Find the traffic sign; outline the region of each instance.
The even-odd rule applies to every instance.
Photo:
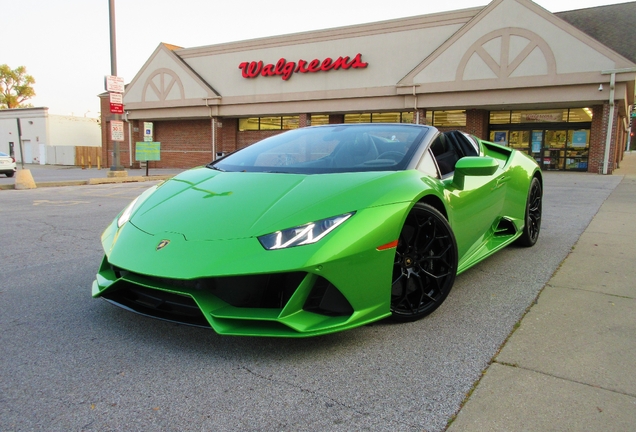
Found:
[[[114,76],[105,76],[105,87],[106,91],[111,92],[120,93],[124,93],[125,87],[124,80],[122,77]]]
[[[111,121],[111,140],[114,141],[124,141],[124,122],[122,121]]]
[[[124,112],[123,99],[123,95],[120,93],[110,93],[110,112],[114,114],[123,114]]]
[[[113,114],[123,114],[124,112],[124,108],[122,104],[115,104],[111,103],[110,106],[110,112]]]
[[[144,122],[144,138],[147,137],[151,137],[152,139],[153,133],[153,123],[151,122]]]

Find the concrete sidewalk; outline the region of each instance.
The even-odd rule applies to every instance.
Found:
[[[636,431],[636,264],[636,153],[626,153],[620,168],[613,175],[623,175],[622,181],[604,203],[575,246],[540,294],[537,300],[501,349],[447,431]]]

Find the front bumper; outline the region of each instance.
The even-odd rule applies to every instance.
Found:
[[[353,328],[390,316],[390,288],[395,249],[377,250],[378,246],[389,243],[397,238],[405,210],[404,205],[390,205],[358,212],[352,220],[316,244],[266,252],[255,238],[224,241],[186,241],[182,236],[166,232],[159,235],[146,234],[128,223],[118,230],[111,226],[102,238],[106,253],[92,288],[92,296],[103,298],[116,305],[144,315],[191,325],[210,327],[220,334],[230,335],[295,337],[315,336]],[[169,246],[156,252],[156,245],[163,240],[170,240]]]

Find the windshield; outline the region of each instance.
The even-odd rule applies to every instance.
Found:
[[[225,171],[269,172],[312,174],[318,173],[403,170],[408,164],[427,131],[428,127],[406,124],[354,124],[350,125],[338,125],[320,126],[297,129],[265,139],[208,165],[209,168]]]

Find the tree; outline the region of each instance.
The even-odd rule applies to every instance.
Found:
[[[30,104],[22,104],[27,100],[35,96],[35,92],[32,86],[35,82],[34,78],[26,73],[26,66],[20,66],[13,70],[5,63],[0,66],[0,109],[21,108],[31,106]]]

